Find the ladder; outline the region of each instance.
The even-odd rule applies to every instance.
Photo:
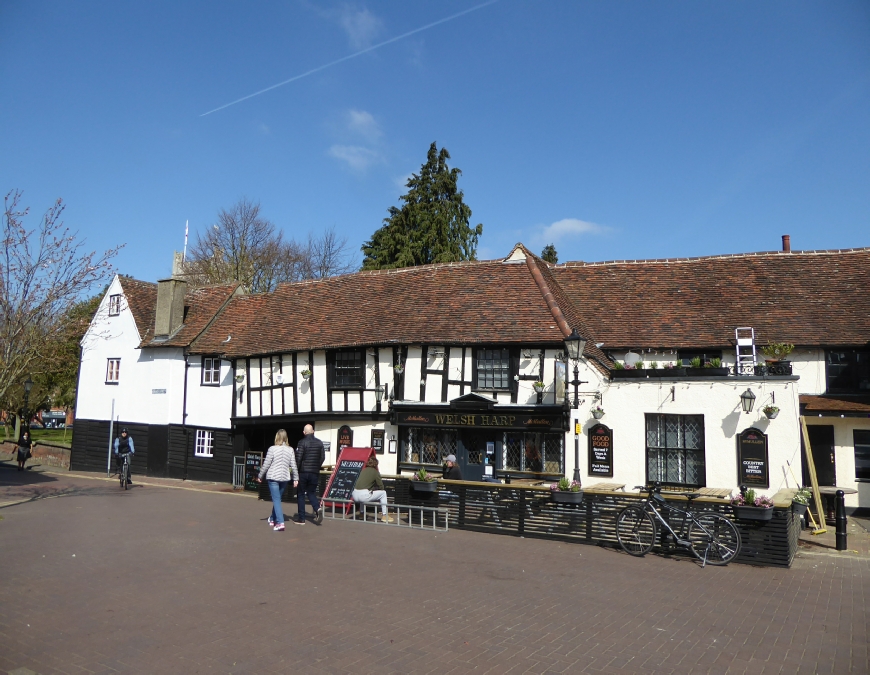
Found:
[[[735,374],[744,374],[751,375],[755,373],[756,358],[754,327],[739,327],[735,329],[736,351],[736,359]]]

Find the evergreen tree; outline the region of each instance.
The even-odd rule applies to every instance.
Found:
[[[463,201],[463,192],[456,187],[461,170],[448,168],[447,161],[450,157],[446,148],[438,149],[434,141],[428,151],[426,163],[422,166],[419,174],[413,174],[407,183],[408,193],[400,198],[401,208],[391,207],[384,223],[361,248],[364,254],[362,270],[398,268],[432,263],[453,262],[476,259],[477,244],[483,228],[482,224],[470,227],[471,210]]]
[[[553,264],[558,264],[558,257],[557,252],[553,244],[549,244],[544,247],[541,254],[541,258],[546,261]]]

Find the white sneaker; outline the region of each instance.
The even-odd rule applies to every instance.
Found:
[[[388,514],[382,514],[381,519],[382,522],[386,523],[390,523],[394,522],[394,520],[392,516]]]

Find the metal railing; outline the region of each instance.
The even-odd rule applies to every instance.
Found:
[[[391,503],[387,505],[387,514],[390,520],[384,521],[382,517],[382,508],[380,502],[355,502],[351,500],[331,499],[324,501],[324,516],[334,520],[342,520],[356,522],[374,523],[414,529],[446,532],[449,528],[449,510],[445,508]]]
[[[244,489],[244,473],[245,465],[243,456],[233,456],[233,490]]]

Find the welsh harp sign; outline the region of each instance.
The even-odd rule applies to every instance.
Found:
[[[589,475],[607,477],[613,477],[613,435],[612,430],[603,424],[596,424],[588,432],[588,449]]]
[[[512,428],[549,430],[553,428],[561,429],[562,423],[561,416],[530,414],[518,414],[514,412],[507,414],[500,414],[496,412],[478,413],[438,413],[426,411],[422,412],[402,412],[398,414],[397,421],[399,425],[438,427]]]
[[[768,436],[756,428],[748,428],[739,434],[737,438],[738,484],[750,487],[758,487],[769,488]]]

